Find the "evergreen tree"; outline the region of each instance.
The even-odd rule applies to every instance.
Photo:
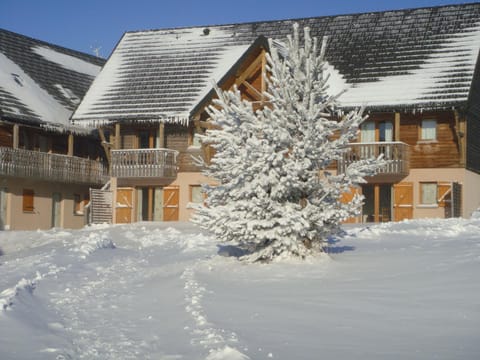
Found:
[[[269,261],[280,255],[304,257],[313,252],[323,251],[326,239],[340,231],[340,223],[346,219],[359,214],[363,198],[356,194],[350,203],[343,203],[339,200],[344,192],[350,192],[352,187],[364,182],[363,178],[374,174],[384,163],[380,158],[359,161],[349,165],[344,173],[336,174],[330,170],[348,149],[348,144],[357,137],[360,125],[364,119],[361,109],[344,114],[337,110],[336,96],[328,95],[327,63],[324,58],[326,40],[318,51],[316,39],[310,37],[308,28],[304,29],[303,46],[300,40],[298,25],[294,25],[293,36],[288,37],[285,44],[269,40],[270,53],[267,57],[267,91],[263,94],[268,103],[262,109],[255,111],[251,103],[242,99],[239,90],[223,91],[216,88],[218,97],[208,111],[215,128],[206,131],[201,141],[215,149],[215,154],[204,173],[216,182],[215,186],[204,186],[206,197],[205,205],[199,208],[193,219],[197,224],[213,232],[219,241],[230,241],[251,252],[244,257],[253,261]]]

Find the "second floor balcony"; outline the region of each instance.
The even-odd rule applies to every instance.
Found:
[[[24,178],[31,178],[41,180],[90,185],[97,185],[104,184],[108,179],[108,168],[101,162],[79,157],[28,150],[16,148],[0,147],[0,175]]]
[[[132,149],[112,150],[111,155],[111,176],[119,178],[151,178],[151,177],[167,179],[175,179],[177,176],[177,161],[178,151],[161,148],[151,148],[147,149]]]
[[[373,142],[371,143],[353,143],[349,145],[349,150],[344,155],[343,159],[338,162],[338,172],[343,173],[350,164],[356,161],[372,158],[376,158],[380,155],[383,155],[383,159],[387,161],[387,165],[379,170],[378,174],[369,179],[372,181],[396,181],[408,175],[410,167],[409,158],[409,146],[402,142]]]

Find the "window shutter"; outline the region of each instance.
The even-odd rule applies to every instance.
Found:
[[[444,208],[447,204],[447,203],[451,201],[451,184],[448,182],[441,182],[439,183],[438,184],[438,197],[437,201],[439,206]]]
[[[23,211],[26,212],[33,212],[34,210],[34,191],[30,189],[24,189],[23,192]]]

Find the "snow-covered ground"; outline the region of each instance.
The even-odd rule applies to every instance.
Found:
[[[230,359],[479,359],[480,348],[480,219],[463,220],[453,219],[388,223],[366,227],[346,227],[347,237],[330,244],[330,257],[324,256],[303,262],[291,260],[269,264],[245,264],[225,255],[232,249],[217,245],[211,237],[190,224],[141,223],[136,225],[90,227],[74,231],[0,232],[0,359]]]

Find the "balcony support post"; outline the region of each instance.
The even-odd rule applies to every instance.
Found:
[[[394,138],[396,142],[399,142],[400,140],[400,114],[399,112],[395,112],[394,123]]]
[[[68,146],[67,155],[69,156],[73,156],[74,154],[74,137],[72,133],[69,133],[68,136]]]
[[[115,123],[115,144],[114,148],[118,150],[121,148],[121,130],[120,123]]]
[[[159,125],[158,140],[157,148],[165,148],[165,125],[162,121]]]
[[[19,146],[19,126],[18,124],[14,124],[13,127],[13,148],[17,149]]]

